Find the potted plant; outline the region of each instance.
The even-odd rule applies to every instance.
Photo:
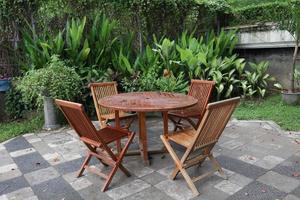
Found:
[[[288,104],[296,104],[300,103],[300,92],[296,90],[295,91],[295,87],[296,67],[296,62],[299,50],[300,36],[300,2],[299,2],[295,0],[292,0],[288,3],[290,3],[290,8],[291,10],[286,12],[292,13],[291,14],[291,18],[289,19],[283,19],[281,23],[282,28],[289,31],[293,36],[295,40],[295,45],[292,64],[289,75],[290,81],[289,87],[286,89],[282,91],[282,97],[284,102]],[[280,88],[283,88],[278,84],[274,86],[276,86]]]
[[[5,91],[9,90],[10,86],[10,83],[11,79],[8,75],[4,73],[2,75],[0,72],[0,92],[7,92]]]
[[[51,58],[48,64],[42,68],[35,70],[33,69],[28,71],[23,78],[21,78],[16,87],[21,91],[24,102],[28,104],[34,103],[40,109],[43,104],[44,112],[44,117],[45,121],[44,128],[48,130],[55,129],[59,127],[54,103],[54,99],[58,98],[59,99],[71,100],[79,94],[81,87],[81,80],[79,76],[73,68],[66,66],[66,63],[60,60],[55,54]]]

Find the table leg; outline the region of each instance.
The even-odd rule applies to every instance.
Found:
[[[163,133],[166,137],[168,134],[168,113],[169,112],[166,111],[162,112],[163,116]]]
[[[138,112],[139,128],[139,143],[140,147],[141,155],[144,161],[145,166],[150,164],[148,154],[147,140],[146,125],[146,117],[144,112],[140,112],[139,114]]]
[[[119,115],[119,110],[115,110],[115,127],[117,128],[121,128],[120,120]],[[118,154],[120,154],[122,149],[121,146],[121,140],[117,140],[116,143],[117,150]]]

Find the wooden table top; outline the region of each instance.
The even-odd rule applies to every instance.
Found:
[[[133,92],[131,93],[121,93],[116,95],[110,96],[105,97],[99,100],[99,104],[104,107],[113,109],[118,110],[126,111],[147,112],[162,111],[166,111],[185,108],[195,105],[198,101],[194,97],[182,94],[177,93],[157,92]]]

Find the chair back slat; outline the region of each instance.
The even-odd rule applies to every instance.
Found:
[[[95,105],[98,118],[99,119],[101,119],[101,115],[109,114],[113,114],[115,110],[111,109],[105,108],[99,105],[99,103],[98,103],[100,99],[105,97],[110,96],[117,94],[118,94],[116,82],[104,82],[102,83],[92,83],[89,85],[91,89],[92,94],[94,103]]]
[[[206,105],[207,105],[211,95],[211,93],[215,84],[215,82],[213,81],[201,80],[197,80],[193,79],[191,82],[191,86],[190,84],[188,95],[192,96],[198,100],[198,103],[193,107],[197,107],[197,110],[199,110],[201,114],[200,118],[201,117],[202,117],[205,111]]]
[[[79,136],[80,137],[84,137],[102,144],[104,142],[103,141],[99,135],[97,135],[96,130],[94,126],[91,122],[88,117],[84,111],[82,104],[75,103],[67,101],[61,100],[56,99],[55,102],[63,113],[69,123]]]
[[[226,126],[234,110],[238,104],[241,98],[237,97],[230,99],[221,101],[213,103],[207,105],[207,108],[205,113],[203,119],[200,124],[197,131],[197,136],[195,137],[195,141],[193,145],[194,149],[197,149],[206,146],[210,144],[214,145],[218,140]]]

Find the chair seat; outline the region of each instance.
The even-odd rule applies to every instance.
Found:
[[[171,111],[167,114],[169,115],[182,118],[200,118],[201,114],[202,114],[198,107],[199,106],[192,106],[192,107],[184,109]]]
[[[185,147],[189,147],[195,139],[196,134],[196,130],[192,129],[184,129],[184,130],[176,132],[168,136],[168,139],[176,143]]]
[[[136,113],[129,113],[121,111],[119,113],[119,118],[122,119],[134,117],[136,116]],[[101,115],[101,118],[105,120],[114,120],[115,118],[115,113],[111,113],[109,114],[105,114]]]
[[[121,129],[119,129],[111,127],[106,127],[102,129],[98,131],[97,130],[97,134],[99,134],[105,143],[106,144],[108,144],[115,141],[128,136],[129,132],[125,130]]]

